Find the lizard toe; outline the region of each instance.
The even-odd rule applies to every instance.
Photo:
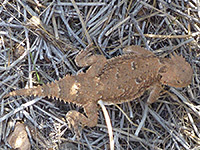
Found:
[[[71,130],[72,132],[73,130],[75,134],[77,139],[80,139],[81,128],[79,128],[80,126],[80,121],[78,116],[73,113],[73,111],[69,111],[66,115],[66,117],[70,131]]]

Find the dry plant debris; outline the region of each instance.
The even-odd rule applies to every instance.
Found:
[[[8,136],[7,141],[10,146],[15,149],[24,150],[30,150],[31,146],[28,138],[24,124],[23,124],[19,122],[17,122],[15,126],[14,131]]]
[[[1,87],[0,94],[1,109],[0,114],[0,149],[9,149],[6,143],[7,137],[11,131],[9,128],[10,121],[14,123],[18,120],[25,122],[31,129],[30,135],[31,149],[58,149],[62,143],[71,143],[79,149],[109,149],[109,139],[103,115],[99,110],[99,121],[97,127],[83,129],[80,141],[74,140],[72,132],[68,128],[64,117],[67,112],[72,109],[79,109],[76,106],[53,100],[30,97],[11,97],[5,100],[1,98],[12,89],[17,89],[45,83],[56,80],[67,74],[76,74],[81,69],[74,65],[74,56],[83,48],[93,41],[99,49],[98,53],[102,53],[107,59],[121,54],[122,47],[129,45],[140,45],[162,57],[168,57],[169,54],[175,52],[184,56],[192,66],[193,70],[193,82],[187,88],[177,89],[166,87],[166,93],[163,94],[159,101],[149,107],[149,112],[140,132],[135,134],[138,127],[142,119],[145,108],[144,101],[148,98],[148,93],[140,98],[139,100],[117,106],[111,106],[107,107],[113,128],[114,140],[116,149],[200,149],[200,83],[200,44],[199,40],[200,36],[200,2],[193,0],[166,0],[138,1],[134,0],[126,1],[119,0],[101,1],[54,1],[35,1],[31,0],[25,1],[9,1],[5,0],[0,3],[0,71],[0,83]],[[120,107],[123,111],[117,108]]]

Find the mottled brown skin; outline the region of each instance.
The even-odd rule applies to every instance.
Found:
[[[151,91],[147,101],[149,104],[156,101],[162,88],[161,84],[177,87],[184,87],[190,84],[192,79],[192,69],[182,56],[175,55],[168,58],[160,59],[151,52],[139,46],[129,46],[124,49],[124,55],[107,60],[103,55],[92,55],[92,46],[88,46],[86,50],[82,50],[75,59],[76,64],[81,67],[86,66],[90,66],[86,73],[81,73],[76,76],[67,76],[60,80],[46,85],[34,87],[30,89],[25,89],[17,90],[9,93],[4,97],[20,95],[31,96],[29,95],[55,97],[57,99],[61,99],[66,102],[71,102],[79,105],[83,107],[87,116],[73,110],[69,111],[66,115],[69,125],[73,127],[76,133],[78,133],[78,125],[80,124],[92,127],[96,125],[98,120],[97,107],[97,102],[102,99],[107,104],[118,104],[136,99],[142,95],[147,90]]]

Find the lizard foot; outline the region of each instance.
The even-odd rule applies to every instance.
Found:
[[[97,105],[92,103],[88,104],[87,104],[83,106],[84,110],[85,110],[86,116],[81,113],[74,110],[69,111],[66,115],[66,118],[68,122],[70,130],[71,129],[73,128],[76,136],[78,139],[80,136],[80,131],[79,129],[80,125],[85,126],[92,127],[96,126],[98,118],[97,111]]]
[[[77,139],[81,138],[80,137],[80,127],[79,129],[80,122],[79,115],[78,117],[79,112],[73,111],[74,110],[70,111],[66,114],[66,117],[69,127],[70,130],[74,131],[75,134]]]

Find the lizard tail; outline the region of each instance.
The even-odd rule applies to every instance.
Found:
[[[21,89],[13,91],[7,94],[2,98],[5,98],[11,96],[32,96],[30,95],[37,96],[43,96],[54,97],[58,98],[59,96],[59,90],[60,90],[59,88],[58,81],[54,81],[56,82],[52,82],[42,86],[36,86],[32,88],[25,89]]]
[[[24,96],[28,96],[32,95],[37,96],[42,96],[42,86],[37,86],[32,88],[26,89],[21,89],[13,91],[3,96],[3,98],[5,98],[11,96],[21,96],[19,95]]]

